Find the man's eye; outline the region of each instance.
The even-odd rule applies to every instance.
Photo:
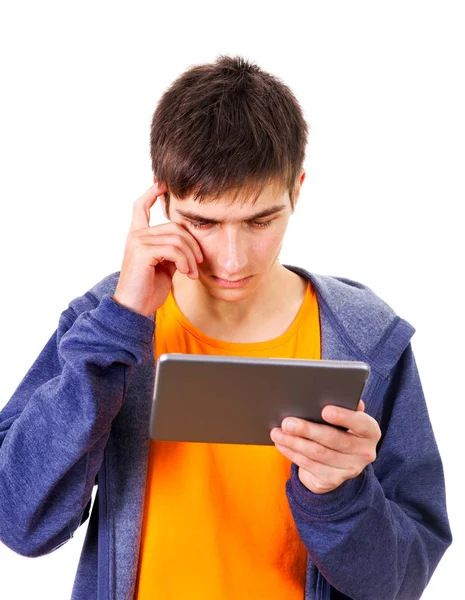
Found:
[[[209,223],[196,222],[190,221],[190,223],[194,228],[199,229],[206,227]]]
[[[257,227],[261,228],[265,228],[271,224],[273,220],[270,220],[266,221],[252,221],[251,223]],[[204,222],[198,222],[190,221],[190,224],[196,229],[201,229],[206,227],[212,223]]]
[[[261,227],[265,227],[269,226],[272,222],[274,220],[269,220],[267,221],[255,221],[253,222],[256,226]]]

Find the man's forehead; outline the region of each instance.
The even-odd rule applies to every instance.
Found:
[[[209,219],[220,222],[233,222],[239,220],[246,220],[285,211],[287,208],[291,208],[288,191],[278,190],[267,187],[262,192],[255,202],[246,198],[240,196],[233,201],[232,194],[219,197],[212,201],[205,201],[201,203],[190,197],[183,200],[179,200],[173,196],[173,207],[177,213],[188,218]]]

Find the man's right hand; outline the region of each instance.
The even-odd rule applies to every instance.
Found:
[[[172,277],[177,270],[193,279],[198,277],[197,263],[202,262],[203,257],[199,244],[192,234],[179,224],[171,222],[150,227],[150,209],[158,197],[167,191],[165,184],[154,183],[134,204],[133,216],[129,233],[126,239],[124,255],[118,283],[113,298],[119,304],[135,312],[148,316],[152,314],[165,302],[172,285]]]

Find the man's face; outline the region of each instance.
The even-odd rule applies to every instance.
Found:
[[[196,282],[202,284],[213,297],[228,301],[236,301],[247,297],[262,284],[269,273],[276,264],[292,210],[288,191],[270,185],[265,187],[254,205],[249,202],[243,204],[239,199],[232,204],[229,197],[220,198],[220,201],[200,204],[190,198],[181,201],[172,195],[170,197],[169,217],[172,222],[177,222],[190,232],[200,245],[204,258],[203,262],[198,264],[199,278]],[[295,195],[296,203],[306,173],[302,173]],[[232,286],[226,282],[236,282]]]

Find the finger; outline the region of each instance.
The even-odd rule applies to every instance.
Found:
[[[344,480],[350,477],[351,475],[345,471],[340,469],[335,469],[326,465],[311,460],[295,451],[291,450],[284,446],[276,445],[276,448],[288,459],[306,472],[313,476],[318,482],[318,487],[326,487],[330,489],[338,486]]]
[[[351,430],[352,433],[360,437],[369,438],[376,437],[379,429],[376,421],[369,415],[359,410],[355,411],[340,407],[327,405],[322,411],[322,418],[332,424],[341,426]]]
[[[286,417],[282,423],[282,428],[284,432],[317,442],[333,450],[347,454],[356,454],[356,450],[357,438],[348,432],[337,429],[330,425],[317,423],[294,417],[292,418]],[[290,428],[289,424],[293,422],[295,427]]]
[[[365,409],[365,405],[362,399],[360,399],[357,407],[357,411],[362,411],[363,413]]]
[[[132,219],[130,228],[130,232],[149,227],[150,219],[150,208],[155,202],[158,196],[162,195],[166,190],[165,184],[156,183],[149,188],[143,195],[134,202]]]
[[[149,256],[148,262],[150,266],[156,267],[159,263],[165,265],[165,263],[170,262],[174,263],[180,272],[187,275],[195,275],[191,273],[190,266],[185,253],[171,244],[144,244],[144,250]],[[163,259],[163,263],[160,263],[161,259]]]
[[[182,235],[168,233],[163,235],[157,234],[158,235],[143,234],[137,236],[139,241],[157,248],[161,245],[169,246],[170,245],[181,251],[185,258],[188,266],[188,272],[198,275],[198,271],[196,259],[189,241],[185,239]],[[166,261],[169,256],[163,255]]]
[[[169,221],[171,222],[152,226],[153,227],[144,228],[149,231],[140,231],[139,234],[143,235],[155,233],[160,235],[157,233],[165,230],[171,232],[173,231],[185,241],[193,255],[192,259],[195,265],[203,261],[204,259],[200,245],[194,235],[184,226],[180,223]]]
[[[312,463],[315,462],[337,469],[348,470],[352,469],[353,464],[356,459],[353,455],[345,454],[329,448],[323,445],[308,439],[286,434],[279,429],[275,429],[272,435],[272,438],[275,444],[285,448],[289,451],[294,453],[300,455]]]
[[[193,234],[185,227],[179,223],[174,223],[179,229],[180,234],[181,234],[186,242],[189,246],[192,252],[194,261],[195,263],[199,262],[199,263],[203,261],[203,254],[200,246],[197,240]]]

